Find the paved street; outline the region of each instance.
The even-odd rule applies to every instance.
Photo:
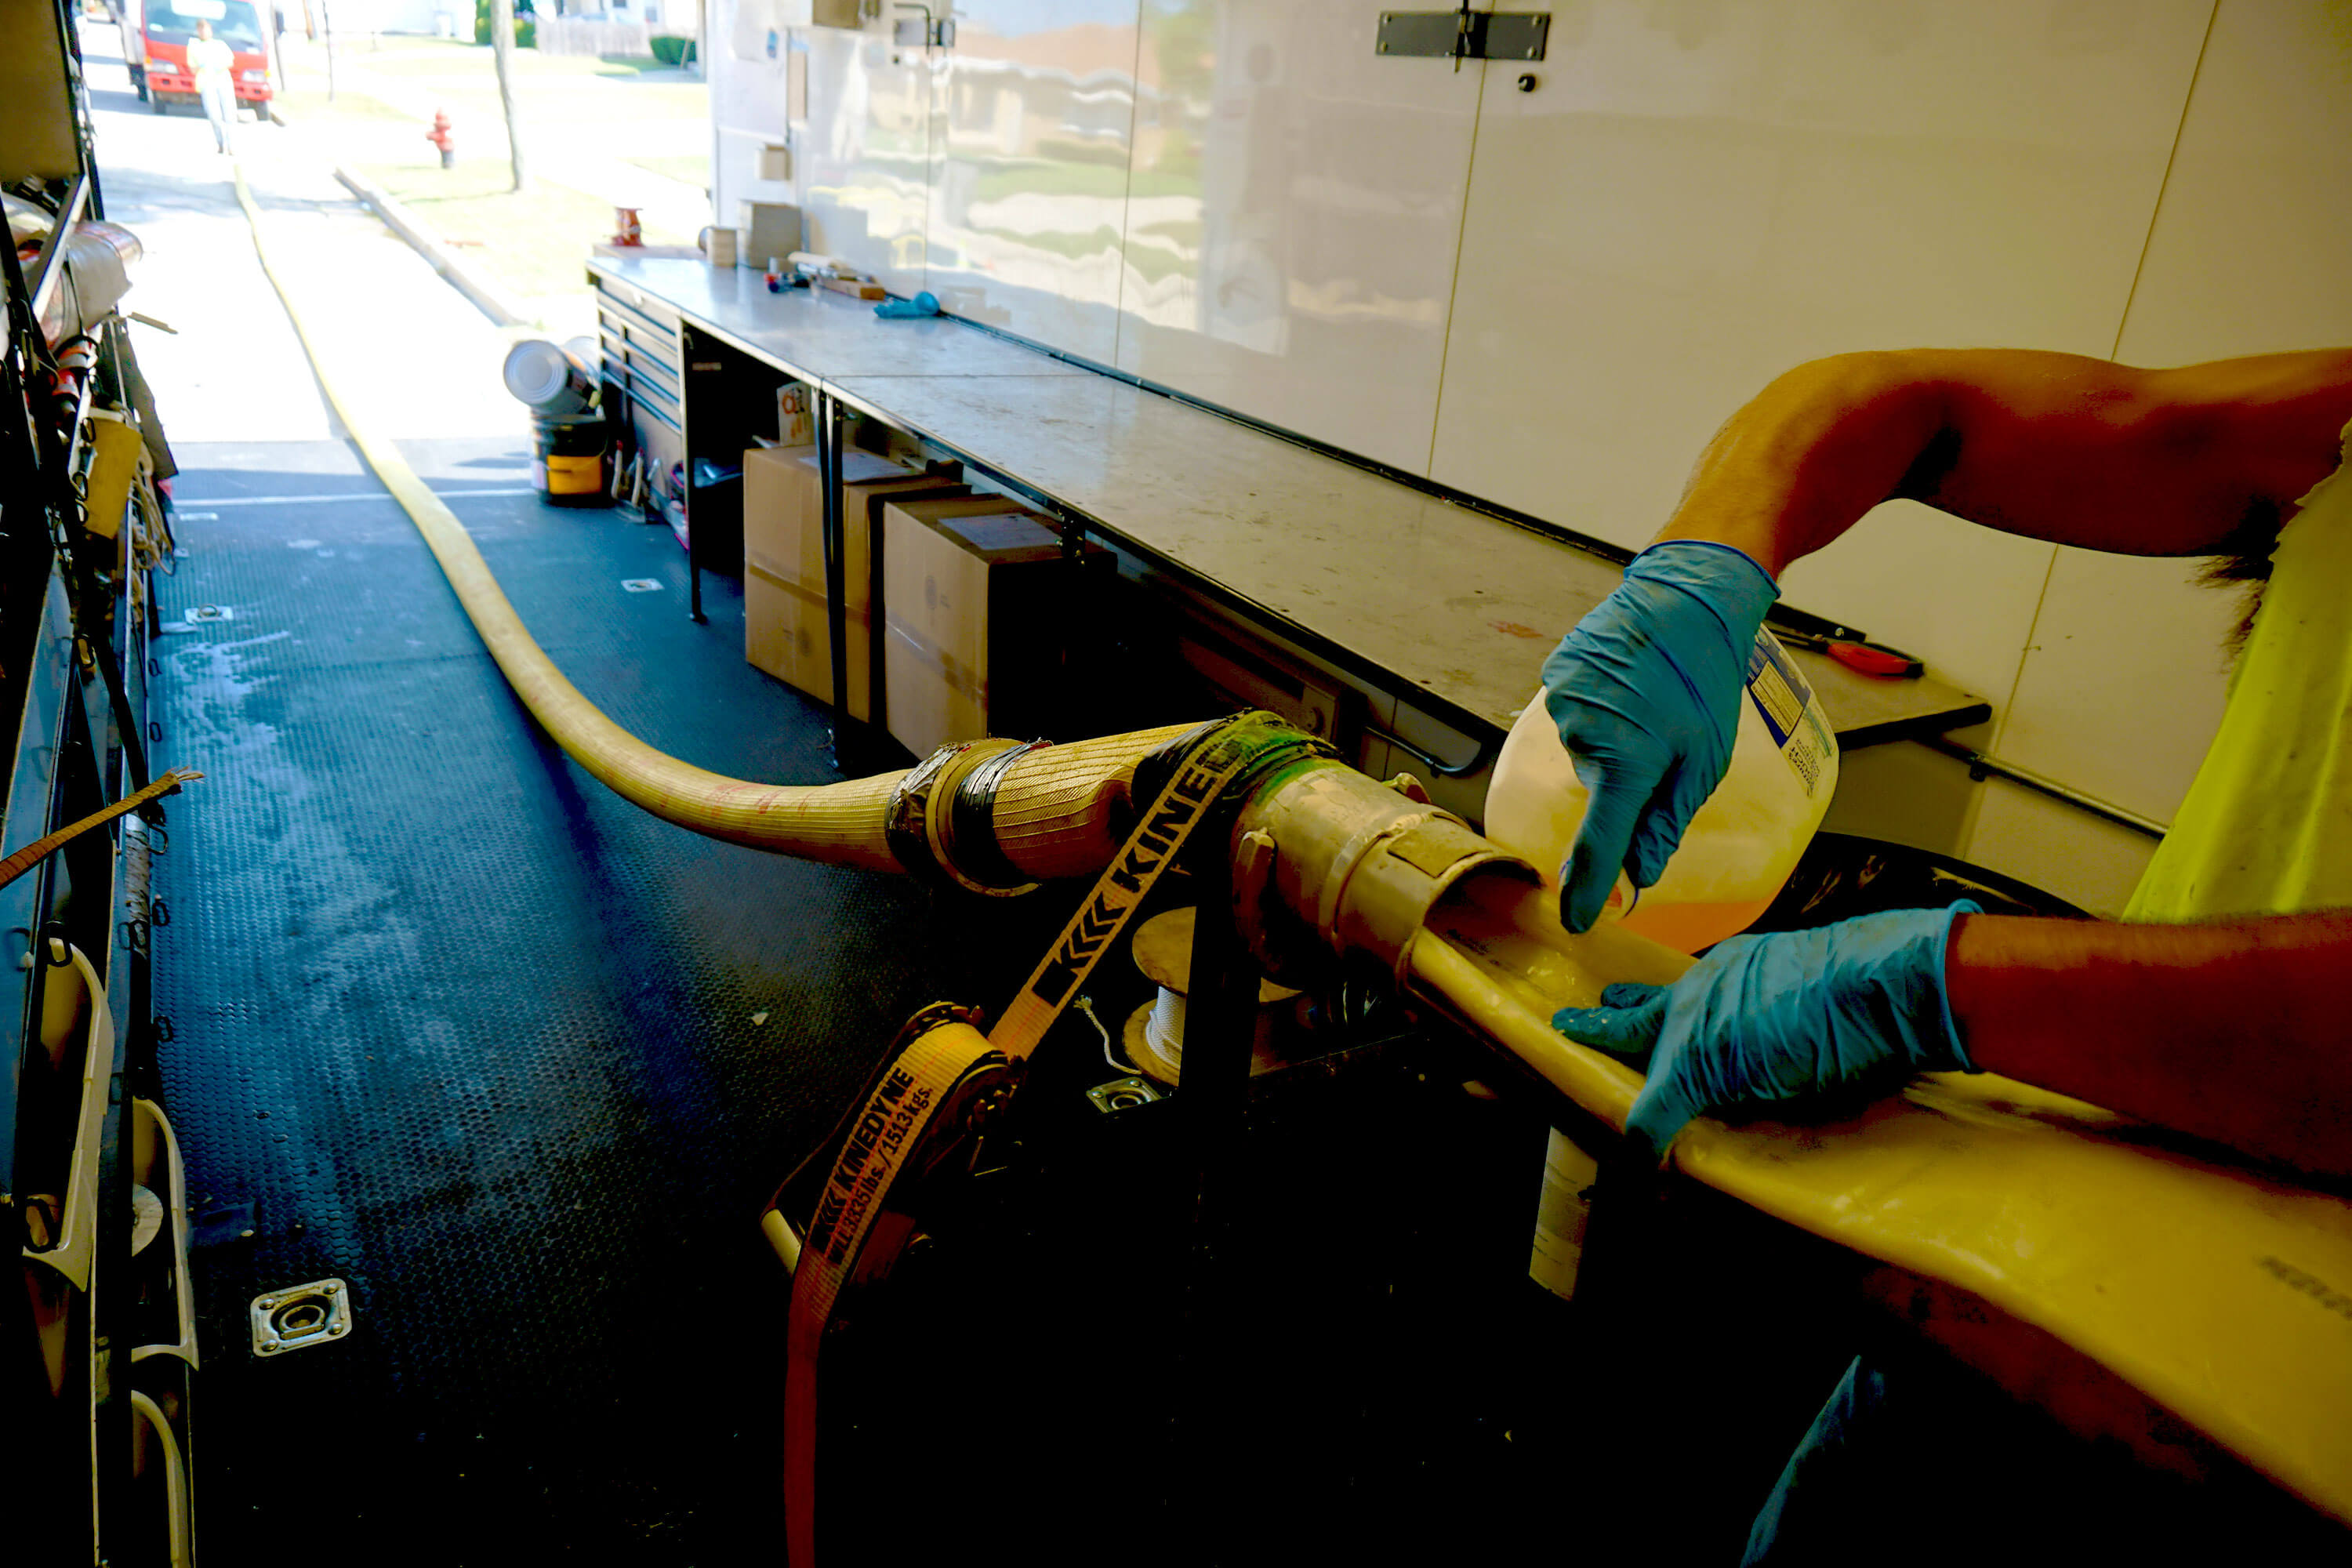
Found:
[[[285,313],[259,266],[232,185],[232,163],[241,163],[290,282],[314,300],[312,326],[388,436],[527,436],[527,417],[497,380],[508,338],[344,190],[294,130],[240,121],[235,160],[216,153],[206,121],[184,109],[157,117],[132,94],[112,27],[84,26],[106,216],[138,233],[144,247],[125,307],[172,324],[178,336],[134,326],[140,358],[175,447],[217,441],[302,441],[345,435],[323,399]]]
[[[139,349],[170,438],[182,449],[208,442],[309,441],[346,435],[319,390],[286,315],[257,261],[232,186],[232,166],[242,164],[283,279],[305,301],[309,325],[366,420],[386,437],[528,438],[528,414],[502,391],[498,367],[516,331],[497,328],[332,178],[337,163],[429,157],[417,122],[386,115],[271,124],[239,121],[235,159],[217,154],[205,120],[184,107],[159,117],[133,95],[111,25],[83,23],[106,215],[139,234],[145,249],[125,307],[172,324],[178,336],[135,326]],[[550,122],[529,132],[543,174],[619,186],[661,208],[675,227],[704,222],[701,190],[582,148],[576,115],[646,105],[650,119],[627,130],[632,155],[676,154],[708,142],[708,121],[697,120],[698,144],[676,129],[690,93],[571,72],[526,100],[546,107]],[[446,61],[447,54],[371,54],[339,45],[338,88],[347,98],[367,88],[415,105],[472,83],[472,157],[502,155],[503,136],[490,148],[478,99],[479,68],[457,84],[413,69]],[[323,56],[289,37],[289,71],[304,104],[323,83]],[[593,326],[584,295],[575,317],[550,323],[559,335]],[[409,78],[380,74],[404,61]]]

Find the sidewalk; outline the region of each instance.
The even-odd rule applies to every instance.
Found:
[[[326,404],[277,294],[260,268],[231,178],[239,164],[268,225],[274,262],[291,285],[318,301],[309,311],[322,353],[361,371],[344,376],[379,429],[394,437],[488,437],[528,441],[528,414],[505,393],[498,370],[512,335],[499,331],[342,188],[300,131],[241,121],[235,128],[236,158],[220,156],[204,119],[184,110],[159,116],[136,100],[102,28],[83,28],[84,47],[108,216],[133,229],[143,244],[125,307],[172,324],[178,335],[134,326],[139,354],[173,443],[320,441],[347,434]]]
[[[545,285],[530,301],[547,335],[565,337],[595,330],[583,262],[592,246],[610,232],[615,199],[648,204],[648,237],[689,237],[707,207],[699,186],[630,163],[609,150],[622,138],[629,153],[691,172],[708,147],[707,89],[673,70],[637,71],[589,59],[521,57],[536,191],[520,203],[506,195],[505,145],[489,51],[425,40],[387,39],[381,52],[339,41],[336,102],[326,101],[324,52],[290,36],[281,124],[237,122],[235,162],[217,153],[204,119],[184,110],[156,116],[132,95],[111,26],[80,27],[109,216],[132,227],[146,247],[126,306],[180,329],[177,336],[138,326],[138,347],[174,443],[314,441],[343,437],[256,254],[230,177],[242,165],[284,282],[301,295],[321,353],[333,360],[373,426],[400,439],[475,437],[528,444],[528,414],[505,393],[498,370],[510,342],[541,329],[500,330],[333,178],[339,163],[393,172],[427,193],[412,209],[483,271],[504,268]],[[445,173],[424,136],[434,106],[445,101],[459,132],[459,166]]]

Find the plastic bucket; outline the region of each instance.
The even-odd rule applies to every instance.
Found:
[[[564,416],[535,415],[532,420],[535,438],[534,484],[544,504],[569,507],[602,507],[611,505],[606,465],[611,444],[610,429],[603,415]]]
[[[598,390],[594,375],[573,345],[561,345],[542,338],[517,342],[506,356],[502,373],[504,383],[510,394],[541,416],[578,416],[594,406]]]

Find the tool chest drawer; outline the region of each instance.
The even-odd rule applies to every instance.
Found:
[[[671,430],[682,432],[683,417],[682,398],[675,369],[606,333],[603,342],[604,380],[629,395],[635,407],[667,426]]]
[[[682,346],[679,320],[672,310],[625,283],[597,277],[598,312],[604,380],[626,395],[633,412],[677,435],[683,435]]]
[[[681,321],[673,310],[625,283],[601,278],[597,279],[599,319],[606,331],[658,352],[666,349],[667,361],[674,366],[678,361]]]

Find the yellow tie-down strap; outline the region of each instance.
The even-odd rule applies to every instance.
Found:
[[[885,1278],[912,1231],[903,1201],[928,1173],[968,1155],[978,1118],[1010,1096],[1024,1063],[1225,792],[1273,764],[1324,749],[1267,714],[1246,714],[1197,731],[1173,744],[1170,782],[1143,811],[1118,853],[988,1034],[926,1009],[861,1105],[817,1193],[804,1237],[776,1210],[761,1224],[794,1268],[786,1333],[784,1471],[786,1561],[793,1568],[814,1568],[821,1360],[828,1333],[845,1292]]]
[[[1994,1075],[1935,1074],[1848,1120],[1814,1125],[1693,1123],[1673,1146],[1673,1162],[1691,1175],[1767,1213],[1873,1258],[1963,1288],[2086,1355],[2315,1507],[2352,1521],[2352,1204],[2161,1146],[2162,1133],[2087,1104]]]

